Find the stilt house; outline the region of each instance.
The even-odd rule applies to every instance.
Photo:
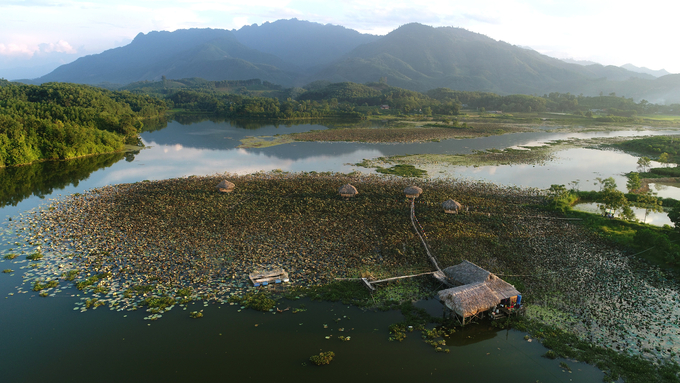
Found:
[[[521,304],[521,295],[513,286],[495,275],[468,261],[464,261],[461,263],[444,269],[443,271],[450,282],[459,286],[439,291],[438,295],[443,304],[462,319],[463,325],[467,319],[480,316],[484,312],[495,309],[504,302],[503,307],[517,304],[518,300]]]

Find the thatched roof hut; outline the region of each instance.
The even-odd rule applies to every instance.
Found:
[[[460,264],[449,267],[443,270],[447,277],[452,281],[461,285],[456,287],[439,291],[438,295],[440,299],[447,307],[465,320],[466,318],[477,315],[495,307],[505,299],[514,297],[520,294],[513,286],[495,275],[468,261],[465,261]]]
[[[404,190],[404,194],[405,192],[407,198],[417,198],[423,191],[420,187],[414,186],[409,186]]]
[[[339,194],[343,197],[353,197],[357,195],[358,194],[358,190],[353,185],[349,184],[344,184],[346,185],[341,186],[339,190]]]
[[[489,280],[492,273],[466,260],[459,264],[445,268],[443,271],[448,279],[455,283],[457,285],[463,285],[481,282],[485,282]]]
[[[226,180],[221,181],[216,187],[216,189],[220,192],[224,193],[228,193],[233,191],[235,187],[235,184]]]
[[[446,214],[447,213],[451,213],[456,214],[462,209],[462,205],[458,202],[452,199],[450,199],[442,203],[442,206]]]

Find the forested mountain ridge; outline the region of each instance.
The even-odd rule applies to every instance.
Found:
[[[376,35],[364,34],[341,26],[326,24],[327,25],[294,19],[289,20],[278,20],[272,23],[266,22],[259,26],[255,24],[250,26],[245,26],[233,32],[238,41],[251,48],[274,55],[301,68],[308,69],[330,63],[360,45],[374,41],[382,37]]]
[[[129,45],[109,50],[97,55],[83,57],[70,64],[61,66],[49,74],[38,79],[38,83],[51,81],[97,84],[105,82],[121,84],[126,84],[137,81],[159,79],[163,77],[176,78],[199,77],[212,80],[263,78],[282,83],[289,84],[297,75],[297,68],[275,56],[249,48],[238,42],[231,31],[217,29],[190,29],[171,32],[151,32],[145,35],[140,33]]]
[[[375,81],[375,77],[386,77],[388,83],[399,87],[422,91],[439,87],[473,91],[489,91],[504,94],[540,94],[556,90],[564,90],[592,79],[605,77],[611,80],[620,80],[632,77],[652,77],[647,75],[628,71],[619,67],[596,65],[586,67],[561,61],[530,50],[511,45],[461,28],[445,27],[436,28],[415,23],[402,26],[376,41],[358,47],[344,57],[314,76],[315,79],[324,79],[336,82],[347,81],[360,82]]]
[[[35,82],[59,81],[94,84],[114,83],[106,86],[117,87],[134,82],[197,77],[214,81],[259,79],[286,87],[300,87],[314,81],[367,83],[384,79],[388,84],[410,90],[423,91],[443,87],[459,90],[494,92],[500,94],[545,94],[553,92],[593,95],[614,93],[657,103],[671,103],[680,101],[680,88],[671,77],[665,76],[655,79],[650,75],[612,66],[571,64],[541,54],[533,50],[519,47],[459,28],[447,27],[432,27],[415,23],[405,25],[384,36],[367,35],[338,26],[325,25],[292,19],[246,27],[233,31],[210,29],[195,29],[140,34],[127,46],[106,51],[98,55],[87,56],[59,68]]]

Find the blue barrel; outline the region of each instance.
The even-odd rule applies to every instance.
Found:
[[[518,295],[517,298],[517,304],[518,306],[521,305],[522,296],[520,295]]]

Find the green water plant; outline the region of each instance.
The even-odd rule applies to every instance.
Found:
[[[6,255],[2,258],[9,260],[12,260],[18,257],[19,255],[15,253],[11,253]]]
[[[89,277],[76,283],[76,287],[80,290],[82,290],[88,287],[93,285],[101,280],[106,278],[110,276],[110,273],[99,273],[101,274],[96,274]]]
[[[239,303],[243,306],[254,309],[260,311],[268,311],[274,309],[276,306],[277,302],[272,296],[269,292],[259,292],[253,293],[251,292],[241,297],[237,296],[233,296],[229,298],[229,302]]]
[[[15,270],[9,269],[5,269],[4,268],[3,273],[10,273],[14,271]]]
[[[336,354],[332,351],[328,351],[326,352],[322,352],[318,354],[320,355],[312,355],[309,359],[312,363],[318,366],[330,364],[330,363],[333,359],[335,355]]]
[[[70,281],[74,281],[77,276],[80,272],[80,270],[70,270],[62,274],[62,276],[65,280]]]
[[[30,260],[34,261],[39,260],[43,258],[43,254],[39,252],[34,252],[36,253],[31,254],[26,257],[29,261]]]

